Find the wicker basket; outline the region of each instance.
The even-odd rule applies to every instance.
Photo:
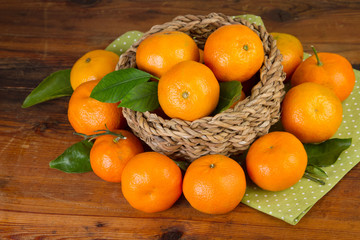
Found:
[[[165,119],[153,113],[147,112],[143,113],[124,108],[123,113],[132,131],[155,151],[165,154],[174,159],[180,159],[192,161],[204,155],[210,154],[235,155],[245,151],[255,139],[267,133],[270,127],[280,119],[280,104],[284,95],[284,88],[283,81],[285,77],[281,63],[282,57],[273,39],[262,26],[255,25],[241,19],[235,19],[222,14],[212,13],[206,16],[190,15],[176,17],[170,22],[154,26],[136,43],[120,57],[117,69],[122,69],[136,66],[135,59],[136,52],[139,42],[151,34],[166,30],[172,30],[183,31],[194,38],[199,47],[203,47],[208,36],[215,30],[223,25],[236,24],[242,24],[251,28],[262,40],[265,53],[264,63],[260,71],[260,81],[253,88],[250,96],[237,104],[233,109],[229,109],[214,116],[205,117],[191,122],[178,119]]]

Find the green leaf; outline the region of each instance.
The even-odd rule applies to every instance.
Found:
[[[341,153],[345,150],[351,146],[352,139],[351,138],[345,139],[341,139],[333,138],[335,139],[330,139],[326,141],[319,144],[304,144],[304,146],[308,156],[308,164],[319,167],[324,167],[329,166],[335,163]]]
[[[303,177],[304,177],[319,184],[324,185],[325,185],[325,181],[323,181],[323,180],[313,176],[307,172],[305,172]]]
[[[119,105],[119,107],[123,107],[133,109],[131,110],[142,112],[155,110],[156,109],[160,106],[158,101],[157,90],[158,86],[158,82],[147,82],[140,84],[131,89],[125,97],[124,97]]]
[[[241,82],[237,81],[230,81],[228,82],[220,82],[220,92],[219,101],[217,106],[213,114],[216,114],[226,110],[230,107],[232,106],[232,104],[240,99],[242,88]]]
[[[189,163],[185,161],[181,161],[173,160],[181,170],[186,171],[190,164],[191,163]]]
[[[305,170],[307,173],[315,175],[319,177],[328,177],[327,173],[322,169],[319,167],[311,165],[307,165],[306,170]]]
[[[106,75],[95,87],[92,92],[90,96],[95,99],[102,102],[112,103],[116,103],[122,100],[127,93],[133,88],[137,85],[148,81],[153,76],[150,74],[135,68],[127,68],[129,69],[124,69],[112,72]]]
[[[34,105],[40,103],[53,99],[65,96],[70,96],[73,92],[70,82],[70,75],[71,69],[67,69],[65,70],[61,70],[53,73],[47,77],[27,96],[22,105],[22,108],[26,108]]]
[[[232,17],[235,18],[241,18],[246,20],[250,22],[251,23],[255,23],[255,24],[263,26],[265,29],[265,26],[260,16],[249,14],[245,14],[243,15],[239,15]]]
[[[84,140],[83,141],[76,143],[65,150],[63,154],[62,154],[54,160],[49,163],[50,167],[69,173],[82,173],[92,171],[90,163],[90,151],[94,143]]]

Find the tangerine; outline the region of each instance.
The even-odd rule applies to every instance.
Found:
[[[85,82],[78,86],[75,90],[70,98],[68,109],[68,119],[71,125],[76,132],[85,134],[90,135],[95,134],[95,131],[104,129],[105,124],[110,131],[121,128],[126,125],[126,121],[122,113],[122,108],[118,108],[116,103],[107,103],[101,102],[95,99],[90,97],[90,95],[93,89],[98,83],[101,80],[91,81]]]
[[[303,47],[299,39],[296,37],[290,34],[284,33],[273,32],[271,33],[270,33],[276,41],[277,45],[277,47],[279,50],[283,57],[282,62],[281,62],[283,66],[283,70],[286,74],[286,79],[290,79],[293,73],[303,60]]]
[[[339,127],[342,121],[342,105],[340,99],[328,88],[319,84],[311,82],[306,82],[290,89],[287,93],[282,103],[282,113],[281,118],[282,124],[285,130],[295,135],[302,143],[318,143],[326,140],[333,136]]]
[[[179,198],[182,192],[182,174],[180,168],[168,157],[162,154],[155,152],[145,152],[137,155],[132,158],[125,167],[123,171],[121,180],[122,184],[122,193],[131,206],[139,210],[150,213],[162,211],[170,208]]]
[[[120,134],[126,138],[123,138],[118,136],[108,135],[104,135],[97,137],[91,149],[90,154],[90,160],[91,166],[95,174],[105,181],[112,182],[120,182],[123,169],[132,157],[144,151],[141,141],[133,134],[126,130],[114,130],[113,133]]]
[[[212,70],[219,81],[231,81],[236,80],[242,82],[251,78],[260,68],[264,60],[264,51],[262,41],[256,33],[248,27],[240,24],[236,24],[230,25],[223,26],[211,33],[205,43],[204,52],[204,63]]]
[[[303,177],[307,164],[307,154],[303,145],[293,134],[286,132],[271,132],[257,139],[250,147],[246,157],[246,166],[248,174],[251,180],[262,189],[270,191],[279,191],[287,189],[297,183]]]
[[[219,101],[220,87],[218,82],[211,70],[203,64],[193,61],[184,61],[177,64],[173,67],[160,78],[158,86],[158,97],[159,103],[166,115],[172,118],[177,118],[190,121],[209,115],[216,107]]]
[[[317,53],[313,47],[314,55],[308,58],[302,63],[301,63],[292,76],[291,81],[292,86],[296,86],[302,83],[307,82],[314,82],[328,87],[334,91],[341,101],[344,101],[351,93],[354,87],[355,83],[355,74],[352,67],[350,63],[347,59],[340,55],[333,53]]]
[[[166,72],[173,66],[178,63],[182,61],[189,60],[199,61],[199,50],[196,43],[190,36],[185,33],[178,31],[166,31],[153,34],[144,39],[139,45],[136,52],[136,63],[138,68],[156,76],[160,77]]]
[[[70,77],[70,82],[74,91],[81,83],[93,80],[100,80],[109,73],[114,71],[119,59],[119,56],[113,52],[104,50],[94,50],[87,53],[77,60],[73,66],[71,70]]]
[[[192,207],[193,207],[199,211],[210,214],[222,214],[227,213],[236,208],[241,201],[245,193],[246,187],[246,180],[244,172],[240,165],[232,159],[222,155],[216,154],[214,155],[207,155],[199,158],[192,162],[187,169],[183,181],[183,192],[185,197]]]
[[[241,94],[239,100],[235,101],[230,107],[230,108],[234,108],[237,103],[245,99],[246,97],[246,96],[244,91],[241,91]]]

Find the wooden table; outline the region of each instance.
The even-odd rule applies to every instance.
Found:
[[[297,225],[293,226],[241,204],[229,214],[215,216],[203,214],[193,209],[183,197],[169,210],[154,214],[146,214],[131,208],[121,194],[120,184],[104,182],[92,173],[78,174],[67,174],[50,168],[47,164],[80,138],[73,135],[66,115],[68,98],[57,99],[25,109],[20,108],[24,99],[46,76],[55,71],[71,67],[75,60],[89,50],[104,48],[119,35],[130,30],[146,31],[153,25],[171,21],[176,15],[191,14],[205,15],[211,12],[221,12],[228,15],[251,13],[262,17],[269,31],[287,32],[296,36],[302,41],[305,51],[309,52],[311,43],[320,51],[339,53],[347,58],[355,68],[360,69],[360,1],[315,1],[311,0],[291,1],[211,1],[103,1],[99,0],[39,1],[1,0],[0,5],[0,96],[0,239],[214,239],[358,239],[360,232],[360,166],[356,165],[326,196],[321,199]]]

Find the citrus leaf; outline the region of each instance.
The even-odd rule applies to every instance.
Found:
[[[141,84],[140,84],[131,89],[125,97],[124,97],[119,105],[119,107],[123,107],[133,109],[131,110],[142,112],[155,110],[156,109],[160,106],[158,100],[157,92],[158,82],[146,82]]]
[[[186,171],[190,164],[188,162],[179,160],[180,161],[173,160],[181,170]]]
[[[101,81],[96,85],[91,94],[90,97],[102,102],[112,103],[116,103],[122,100],[125,95],[133,88],[137,85],[148,81],[153,76],[150,74],[135,68],[130,68],[126,69],[123,69],[116,71],[110,73],[103,77]]]
[[[319,144],[304,144],[304,146],[308,156],[308,164],[311,165],[319,167],[324,167],[329,166],[335,163],[341,153],[345,150],[351,146],[352,139],[350,138],[346,139],[342,139],[334,138],[335,139],[330,139],[323,142]]]
[[[65,96],[70,96],[73,92],[70,82],[70,75],[71,69],[67,69],[65,70],[61,70],[53,73],[47,77],[27,96],[22,105],[22,108],[26,108],[34,105],[40,103],[53,99]]]
[[[328,177],[327,173],[322,169],[320,167],[314,166],[310,164],[310,165],[308,164],[306,168],[306,171],[307,173],[315,175],[319,177]]]
[[[325,181],[324,181],[321,179],[313,176],[307,172],[305,172],[303,176],[304,177],[319,184],[324,185],[325,185]]]
[[[214,111],[214,114],[216,114],[224,111],[231,107],[233,103],[239,100],[241,95],[242,87],[242,86],[241,82],[237,81],[231,81],[227,82],[220,82],[220,93],[218,105]]]
[[[90,151],[94,143],[84,140],[83,141],[76,143],[65,150],[63,154],[62,154],[54,160],[52,160],[49,164],[50,167],[56,169],[69,173],[81,173],[93,171],[90,164]]]

